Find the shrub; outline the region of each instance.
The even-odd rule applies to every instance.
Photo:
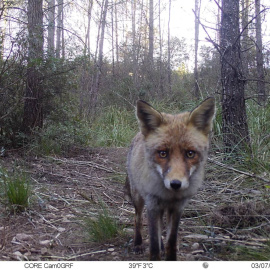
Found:
[[[30,185],[28,177],[25,173],[17,172],[13,173],[12,175],[8,174],[6,170],[2,168],[0,170],[0,181],[2,197],[3,201],[2,201],[11,211],[16,212],[21,212],[28,208],[31,191]]]
[[[114,217],[111,216],[108,210],[105,206],[102,205],[102,208],[99,213],[97,218],[89,218],[85,220],[85,226],[87,234],[90,240],[96,242],[103,242],[111,239],[119,235],[122,230],[117,221]]]

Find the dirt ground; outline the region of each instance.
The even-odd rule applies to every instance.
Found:
[[[67,156],[34,157],[24,156],[18,153],[11,153],[0,159],[0,165],[11,170],[16,167],[28,172],[31,177],[32,190],[31,203],[28,210],[20,214],[11,214],[0,204],[0,261],[19,260],[52,260],[117,261],[148,260],[148,248],[147,221],[145,217],[144,232],[144,238],[146,250],[144,254],[134,254],[132,247],[133,231],[133,220],[134,208],[124,199],[123,186],[125,179],[125,165],[127,148],[105,148],[90,149],[73,149]],[[269,187],[267,190],[263,181],[227,170],[223,170],[218,173],[218,177],[213,173],[220,169],[208,163],[205,183],[198,194],[191,201],[184,212],[179,229],[178,260],[245,260],[258,259],[257,254],[269,248],[270,217],[269,204]],[[97,218],[102,200],[112,215],[123,228],[123,232],[115,238],[101,243],[90,241],[83,224],[86,218]]]

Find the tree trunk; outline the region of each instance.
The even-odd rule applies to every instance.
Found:
[[[58,10],[57,11],[57,23],[56,40],[56,58],[60,58],[61,56],[61,54],[63,42],[62,40],[63,36],[62,31],[63,33],[63,0],[57,0],[57,6]]]
[[[116,5],[114,9],[115,17],[115,38],[116,54],[116,66],[118,70],[119,62],[119,51],[118,36],[118,18],[117,7]],[[114,1],[117,3],[117,0]]]
[[[138,70],[137,51],[137,46],[138,46],[136,38],[136,0],[132,0],[132,58],[133,76],[133,80],[134,88],[137,89],[138,89]]]
[[[48,0],[48,36],[47,40],[48,46],[48,56],[50,57],[54,57],[55,49],[55,43],[54,45],[55,39],[55,0]]]
[[[61,29],[62,27],[61,36],[61,44],[62,58],[65,59],[65,44],[64,40],[65,42],[64,35],[65,34],[64,27],[64,14],[63,9],[64,5],[62,3],[62,13],[61,24],[62,22]]]
[[[115,76],[115,55],[114,38],[114,27],[115,29],[114,22],[114,9],[115,7],[113,3],[112,2],[111,9],[111,34],[112,40],[111,38],[112,54],[112,75]]]
[[[246,150],[250,148],[250,142],[248,129],[244,94],[245,86],[245,80],[243,79],[242,68],[241,50],[240,46],[239,15],[239,0],[222,0],[221,36],[221,70],[222,92],[222,121],[223,139],[225,148],[225,152],[229,153],[233,152],[236,153],[238,149]]]
[[[154,43],[154,9],[153,0],[149,0],[149,60],[151,68],[153,68],[153,61]]]
[[[41,0],[28,0],[28,10],[27,14],[28,18],[28,40],[29,44],[28,51],[28,65],[26,83],[26,87],[22,131],[29,135],[36,128],[42,128],[43,124],[43,108],[42,103],[43,95],[41,81],[41,75],[42,77],[41,69],[43,61],[43,45],[44,41],[43,34],[43,9],[42,11],[43,1]]]
[[[198,78],[199,80],[198,71],[198,53],[199,35],[199,25],[200,9],[199,0],[195,0],[195,60],[194,75],[194,79],[195,83],[194,87],[195,89],[194,94],[195,98],[199,99],[199,87]]]
[[[149,85],[149,94],[152,95],[157,94],[156,89],[155,81],[154,76],[154,29],[154,0],[149,0],[149,15],[148,28],[149,26],[148,33],[148,45],[149,43],[148,50],[148,57],[146,62],[147,64],[146,70],[147,72],[147,78]]]
[[[163,59],[162,61],[163,53],[163,40],[161,26],[161,1],[159,0],[159,89],[163,97],[164,95],[164,88],[163,83],[164,79],[163,72]]]
[[[89,0],[87,14],[87,20],[88,20],[86,33],[85,40],[85,52],[89,53],[90,55],[90,33],[91,27],[90,29],[91,23],[92,14],[93,4],[93,0]]]
[[[98,64],[101,70],[101,67],[103,63],[103,51],[104,39],[105,31],[106,21],[108,6],[108,0],[105,0],[105,2],[103,12],[101,24],[101,34],[99,42],[99,53]]]
[[[264,71],[263,62],[264,64],[263,55],[262,41],[261,26],[260,6],[260,0],[255,0],[256,23],[256,51],[257,71],[258,80],[257,82],[258,102],[262,105],[264,105],[266,100],[265,85],[265,81],[264,83],[265,78]]]
[[[170,39],[170,27],[171,11],[171,0],[169,0],[169,6],[168,23],[168,69],[167,67],[168,71],[168,85],[169,93],[170,93],[172,89],[171,84],[171,56]]]
[[[220,12],[221,14],[220,7],[220,1],[222,0],[216,0],[218,7],[217,18],[216,33],[216,43],[219,44],[220,44],[220,23],[221,21],[220,16],[221,18]]]
[[[249,31],[248,27],[249,19],[249,0],[242,0],[242,13],[241,11],[242,19],[242,43],[241,41],[242,52],[243,60],[242,58],[243,66],[243,75],[246,79],[248,76],[248,60],[249,50],[248,52],[249,47],[252,47],[249,44]]]
[[[96,64],[96,76],[94,84],[91,90],[91,101],[92,109],[95,108],[95,107],[97,103],[97,99],[100,85],[101,79],[102,70],[103,66],[103,50],[105,31],[106,21],[108,6],[108,0],[105,0],[105,2],[102,11],[101,20],[100,24],[101,24],[100,30],[101,30],[98,47],[99,52],[98,55],[98,60]]]
[[[5,2],[0,2],[0,62],[3,61],[4,46],[5,36],[5,24],[6,18],[5,20],[4,16],[6,12]]]

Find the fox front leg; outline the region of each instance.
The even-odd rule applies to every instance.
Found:
[[[135,208],[135,228],[134,245],[134,251],[136,254],[140,254],[144,252],[144,247],[143,247],[141,231],[142,229],[142,215],[143,207],[143,203],[142,201],[136,205]]]
[[[134,251],[136,254],[140,254],[144,252],[144,247],[143,247],[141,231],[142,229],[142,214],[144,206],[144,201],[143,199],[138,193],[135,189],[130,189],[131,193],[131,196],[130,196],[135,209],[135,226],[134,245]]]
[[[177,259],[177,242],[178,228],[181,215],[181,212],[177,209],[170,209],[168,210],[167,223],[168,223],[167,228],[167,237],[165,253],[165,259],[169,261],[176,261]]]
[[[153,261],[161,260],[160,249],[161,251],[161,227],[162,211],[154,210],[148,210],[150,209],[147,210],[148,216],[148,224],[150,243],[150,260]]]

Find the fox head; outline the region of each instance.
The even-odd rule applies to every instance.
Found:
[[[141,132],[144,136],[145,150],[149,164],[162,179],[166,188],[175,191],[187,189],[195,175],[203,177],[203,168],[206,161],[209,145],[209,137],[212,127],[212,123],[215,112],[215,103],[214,98],[208,98],[197,107],[190,112],[186,112],[175,115],[160,113],[147,103],[141,100],[137,101],[137,118],[138,116]]]

